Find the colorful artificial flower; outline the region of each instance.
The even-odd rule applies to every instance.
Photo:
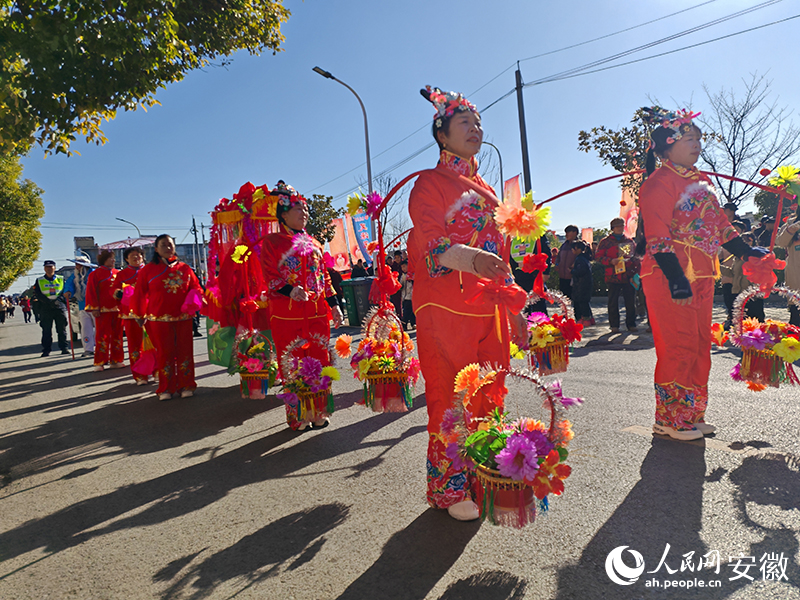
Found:
[[[478,382],[480,375],[480,368],[478,364],[473,363],[463,368],[457,375],[455,379],[454,391],[458,393],[474,387]]]
[[[352,336],[345,334],[341,334],[337,339],[335,343],[335,350],[337,354],[340,358],[348,358],[351,354],[352,351],[351,346],[352,340]]]
[[[315,242],[311,236],[303,232],[293,235],[291,250],[297,255],[306,257],[312,255],[316,248]]]
[[[510,345],[510,354],[511,358],[516,359],[524,359],[526,356],[525,352],[520,349],[515,343],[511,342]]]
[[[444,414],[441,426],[441,430],[444,435],[451,435],[455,430],[456,425],[461,421],[462,417],[459,411],[449,407],[444,413]]]
[[[381,356],[377,358],[377,365],[380,370],[384,373],[395,371],[396,365],[394,358],[387,356]]]
[[[337,369],[331,366],[327,366],[322,368],[321,373],[322,376],[334,381],[339,381],[340,377],[339,373]]]
[[[757,257],[751,256],[742,266],[742,271],[745,277],[751,282],[759,286],[761,292],[767,292],[772,289],[777,282],[777,276],[774,270],[783,270],[786,266],[786,262],[782,260],[776,259],[775,254],[771,252],[762,257]]]
[[[250,373],[254,373],[262,370],[263,365],[261,361],[257,359],[253,358],[249,358],[241,363],[241,365],[246,371]]]
[[[547,314],[539,312],[532,312],[528,317],[529,324],[534,325],[538,325],[544,323],[549,323],[550,320]]]
[[[547,268],[547,254],[541,253],[537,254],[528,254],[523,257],[522,270],[527,273],[540,272],[544,272]]]
[[[470,469],[474,468],[474,462],[467,456],[466,456],[459,446],[457,442],[453,442],[448,444],[445,451],[446,456],[452,461],[452,466],[454,470],[459,471],[466,469]]]
[[[538,472],[533,482],[534,495],[540,500],[545,498],[549,494],[560,495],[564,490],[563,480],[567,478],[571,472],[571,467],[564,464],[560,464],[560,456],[558,451],[554,449],[547,456],[544,461],[540,464]]]
[[[555,334],[558,330],[551,325],[545,325],[536,327],[531,330],[530,341],[529,343],[531,347],[538,348],[544,348],[547,344],[555,341],[554,332]]]
[[[265,346],[264,342],[260,342],[256,344],[255,344],[248,349],[247,352],[248,355],[252,355],[263,350]]]
[[[320,361],[312,357],[304,357],[299,367],[299,374],[306,381],[318,379],[321,377],[322,365]]]
[[[743,320],[742,326],[742,330],[745,332],[752,331],[756,329],[759,329],[761,324],[759,320],[752,317],[748,317]]]
[[[750,390],[756,392],[764,391],[767,387],[767,385],[758,383],[751,381],[747,381],[747,385]]]
[[[368,373],[371,367],[373,359],[369,358],[370,359],[364,359],[358,362],[357,365],[358,368],[357,375],[358,378],[363,380]]]
[[[505,477],[518,481],[532,481],[539,471],[538,456],[538,449],[535,442],[522,434],[512,434],[507,438],[505,447],[496,454],[495,459],[500,473]]]
[[[770,336],[760,329],[755,329],[744,334],[740,338],[740,345],[743,347],[752,348],[756,350],[764,350],[767,344],[771,342]]]
[[[585,401],[581,398],[572,398],[564,397],[561,382],[560,380],[556,380],[547,386],[548,393],[558,399],[563,406],[568,407],[579,405]]]
[[[383,200],[378,193],[373,191],[367,195],[364,201],[366,205],[365,212],[373,219],[377,219],[379,214],[380,207]]]
[[[776,177],[773,177],[768,180],[770,185],[781,188],[790,184],[797,180],[798,173],[800,173],[800,169],[791,165],[785,165],[777,168],[776,171]]]
[[[247,245],[237,245],[234,249],[234,251],[231,256],[232,260],[238,264],[241,264],[245,262],[250,249]]]
[[[499,230],[506,235],[532,241],[542,237],[546,231],[551,219],[551,211],[549,207],[527,209],[522,206],[523,199],[511,197],[495,209],[494,218]],[[529,192],[525,198],[529,197],[533,193]]]
[[[351,216],[355,216],[361,208],[361,198],[359,194],[355,194],[347,197],[347,211]]]
[[[778,343],[774,345],[772,349],[774,353],[782,358],[786,362],[790,364],[800,360],[800,340],[793,337],[787,336]]]
[[[421,370],[421,366],[420,362],[417,358],[413,357],[409,360],[406,372],[410,380],[415,384],[419,377]]]
[[[728,339],[728,332],[724,330],[724,326],[720,323],[714,323],[711,327],[712,340],[716,345],[720,347],[724,345]]]

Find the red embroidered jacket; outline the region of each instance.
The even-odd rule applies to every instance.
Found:
[[[136,282],[137,276],[144,267],[135,268],[127,266],[118,272],[114,280],[112,287],[112,296],[116,294],[118,290],[124,290],[128,286],[135,286]],[[115,298],[119,308],[120,318],[127,319],[131,319],[136,318],[131,314],[131,307],[129,303],[123,304],[122,301]]]
[[[284,231],[265,236],[261,250],[261,262],[265,283],[271,297],[285,296],[278,291],[288,285],[293,287],[301,286],[309,296],[310,301],[314,302],[336,295],[323,260],[323,249],[319,242],[305,232],[291,235],[284,226]]]
[[[738,235],[721,210],[715,189],[708,178],[696,169],[688,169],[666,161],[642,185],[639,195],[640,214],[643,219],[647,244],[647,252],[642,263],[642,276],[650,275],[657,266],[653,254],[661,252],[675,252],[687,278],[691,282],[703,278],[719,276],[718,248]]]
[[[409,211],[414,227],[408,241],[409,263],[414,265],[414,281],[413,302],[415,312],[427,305],[437,305],[462,313],[473,315],[494,315],[494,304],[469,304],[465,301],[477,292],[478,277],[466,272],[454,272],[440,264],[440,257],[452,244],[462,244],[482,249],[502,257],[504,237],[498,230],[493,217],[496,201],[487,196],[481,196],[460,179],[449,174],[462,175],[494,195],[492,188],[477,174],[477,164],[474,158],[468,161],[443,150],[436,168],[419,176],[409,198]]]
[[[113,297],[112,287],[114,282],[114,279],[118,271],[104,266],[101,266],[90,273],[87,279],[86,290],[86,311],[113,312],[118,312],[118,307],[117,302]]]
[[[182,312],[181,308],[190,290],[197,290],[202,296],[203,290],[191,267],[177,260],[170,264],[166,264],[162,261],[157,263],[149,263],[142,268],[137,275],[135,289],[131,303],[130,315],[136,318],[144,318],[151,321],[176,321],[192,319],[193,315]]]

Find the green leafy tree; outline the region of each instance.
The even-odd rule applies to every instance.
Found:
[[[156,105],[155,92],[181,79],[189,72],[242,49],[258,55],[263,50],[279,51],[284,38],[279,29],[290,13],[279,0],[74,0],[0,0],[0,153],[23,153],[34,143],[38,143],[49,153],[71,154],[71,143],[79,136],[100,145],[106,141],[100,126],[115,117],[117,110],[133,110]]]
[[[593,228],[593,242],[599,242],[606,237],[612,232],[609,228]]]
[[[578,135],[578,149],[587,153],[595,151],[604,165],[609,165],[615,170],[621,173],[643,168],[650,142],[649,130],[643,119],[643,112],[640,108],[635,113],[630,126],[616,130],[602,126],[593,128],[589,131],[580,131]],[[641,184],[641,176],[627,176],[622,179],[621,185],[623,189],[628,189],[636,198]]]
[[[311,199],[308,200],[309,219],[305,230],[312,236],[322,243],[329,242],[334,238],[336,229],[332,221],[339,217],[344,213],[344,209],[337,209],[333,207],[333,197],[317,194],[313,194]]]
[[[4,156],[0,158],[0,291],[6,291],[17,278],[31,269],[39,253],[41,245],[41,235],[39,231],[39,221],[44,215],[44,206],[41,198],[42,190],[30,180],[21,180],[22,168],[17,157]]]

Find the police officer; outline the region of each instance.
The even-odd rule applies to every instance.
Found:
[[[69,354],[67,336],[67,301],[64,296],[64,280],[62,276],[55,274],[56,266],[55,262],[47,259],[44,263],[45,276],[36,279],[32,289],[39,308],[40,314],[40,323],[42,330],[42,358],[50,355],[52,344],[52,326],[55,322],[59,348],[64,355]]]

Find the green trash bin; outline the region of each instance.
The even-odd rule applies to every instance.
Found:
[[[369,294],[373,281],[376,277],[366,277],[346,280],[342,281],[342,287],[346,305],[346,310],[349,326],[354,327],[360,326],[370,308]]]

